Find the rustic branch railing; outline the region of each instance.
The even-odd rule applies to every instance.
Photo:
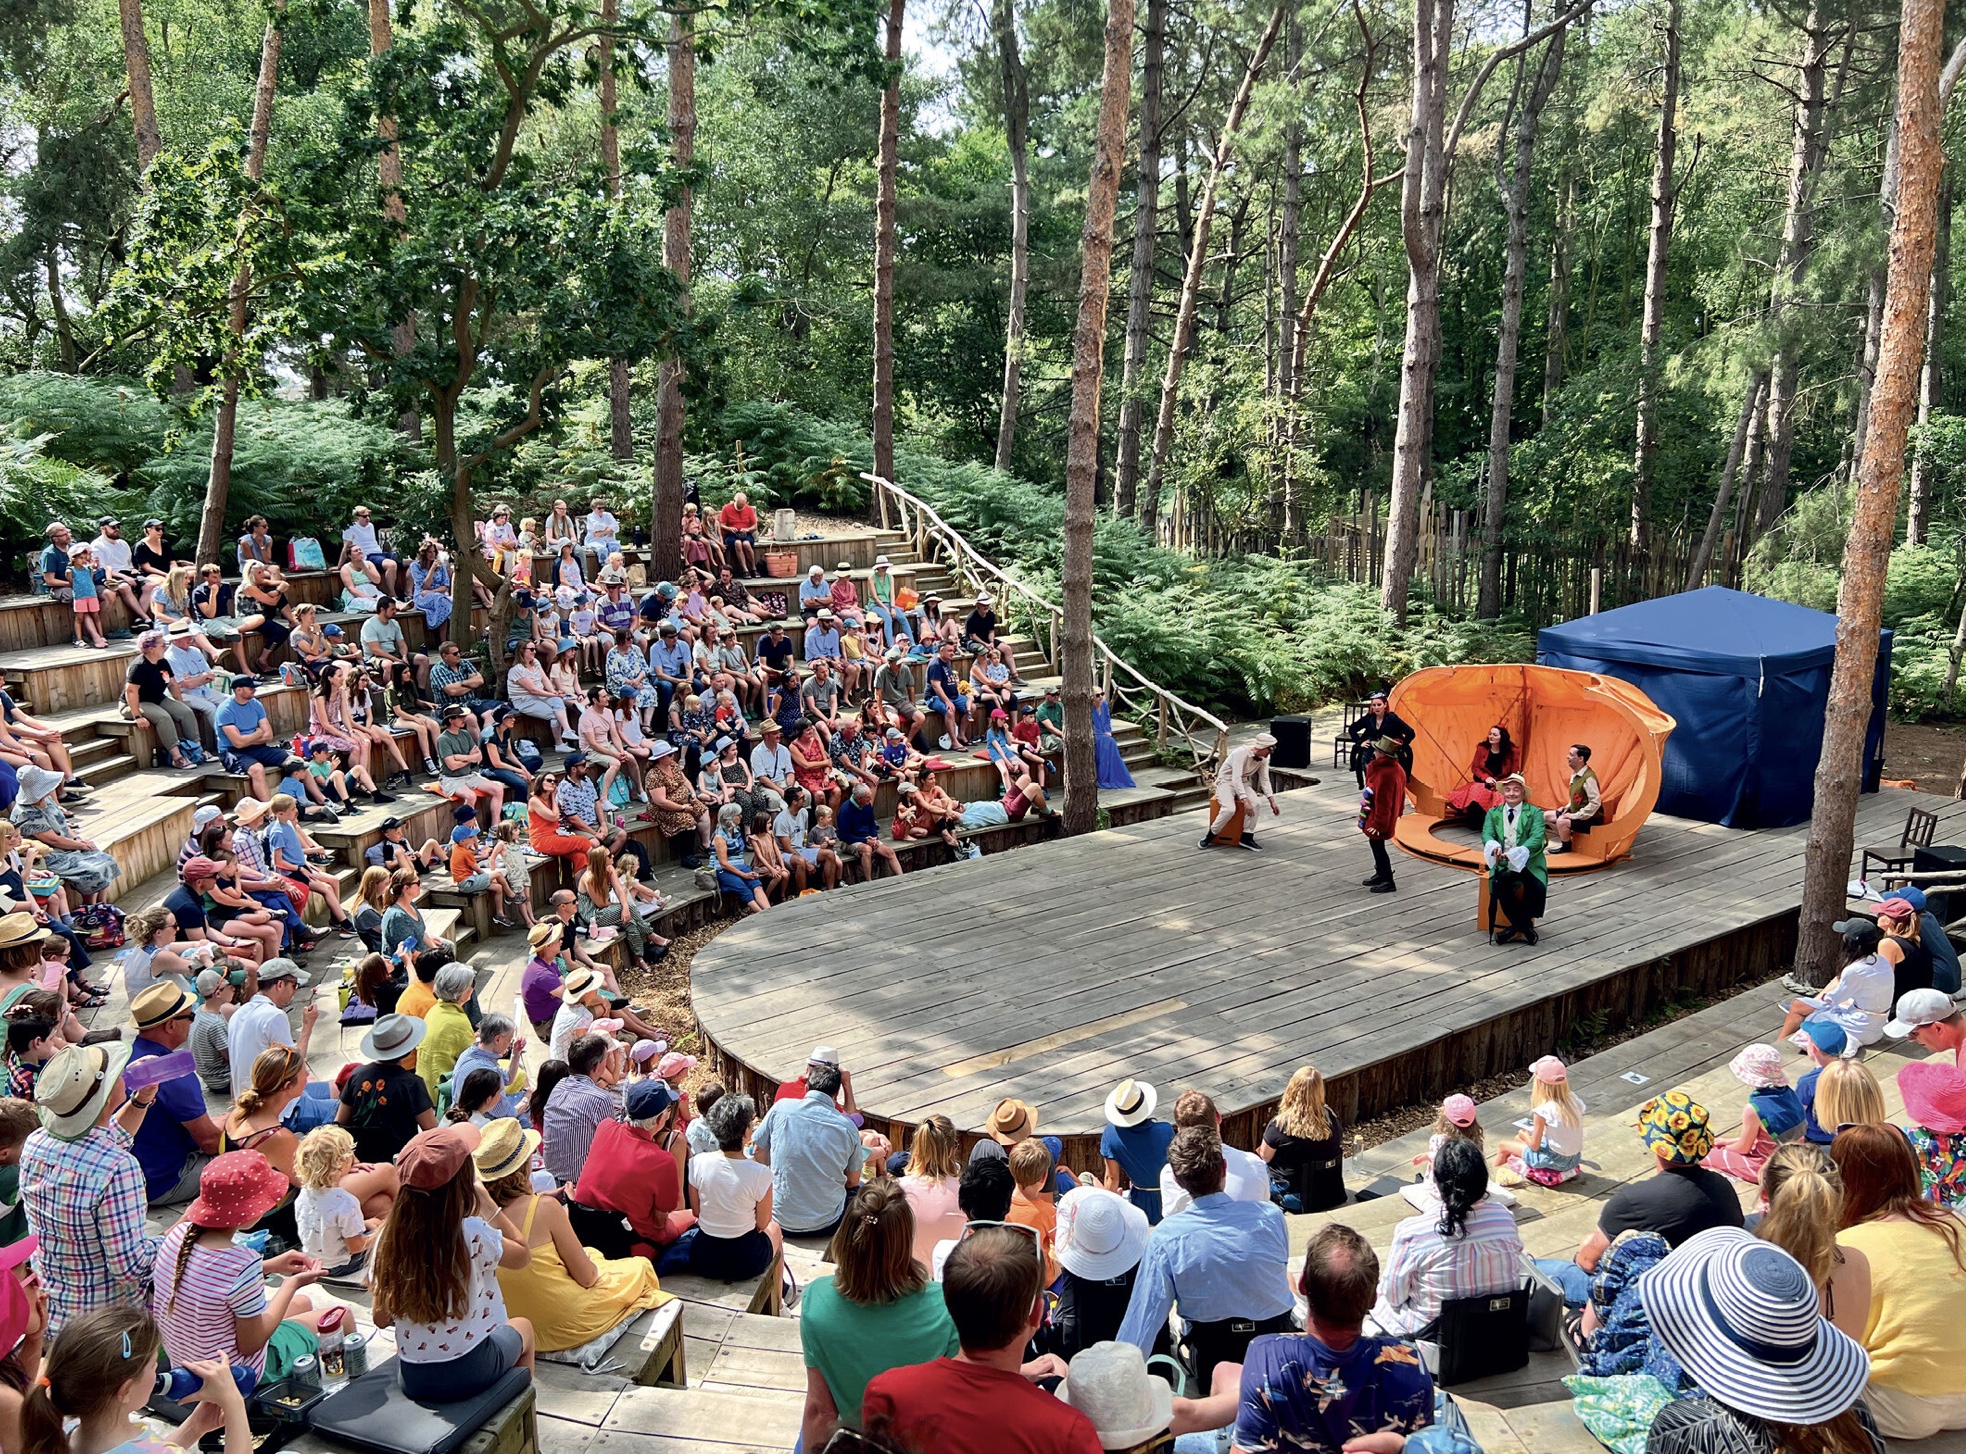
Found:
[[[1060,671],[1059,649],[1063,634],[1063,611],[982,555],[927,502],[886,479],[863,472],[860,477],[873,487],[881,527],[901,530],[924,560],[936,556],[970,595],[987,588],[1000,604],[1004,618],[1037,641],[1051,670]],[[1187,746],[1196,774],[1206,779],[1227,753],[1228,724],[1147,678],[1120,657],[1095,633],[1092,639],[1099,681],[1116,716],[1126,715],[1153,733],[1157,748],[1165,753],[1174,738]]]

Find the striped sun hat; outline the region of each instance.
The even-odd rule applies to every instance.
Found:
[[[1718,1401],[1755,1417],[1784,1424],[1811,1425],[1827,1421],[1852,1407],[1869,1379],[1869,1358],[1862,1346],[1821,1317],[1818,1294],[1806,1271],[1789,1253],[1738,1228],[1719,1227],[1694,1235],[1640,1277],[1640,1296],[1656,1333],[1701,1388]]]

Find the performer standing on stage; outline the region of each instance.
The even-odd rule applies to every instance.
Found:
[[[1281,814],[1269,776],[1268,761],[1278,739],[1266,732],[1257,734],[1250,742],[1229,751],[1218,773],[1213,793],[1217,813],[1197,847],[1205,849],[1216,845],[1217,834],[1227,829],[1239,806],[1246,808],[1243,831],[1237,846],[1252,851],[1261,851],[1252,834],[1256,805],[1259,798],[1267,801],[1273,815]]]
[[[1547,893],[1547,872],[1545,858],[1545,821],[1542,812],[1526,802],[1526,782],[1520,774],[1512,774],[1501,783],[1503,801],[1489,811],[1483,830],[1483,854],[1490,878],[1491,901],[1505,917],[1509,926],[1495,935],[1495,943],[1511,943],[1519,937],[1532,946],[1539,941],[1533,921],[1545,912]]]
[[[1393,835],[1399,817],[1404,809],[1407,777],[1397,757],[1400,744],[1390,736],[1380,739],[1373,749],[1373,760],[1364,768],[1364,781],[1358,823],[1370,846],[1375,864],[1375,874],[1362,885],[1376,894],[1397,892],[1386,843]]]
[[[1376,745],[1383,738],[1392,738],[1398,745],[1396,756],[1403,771],[1411,772],[1412,762],[1411,744],[1416,735],[1415,730],[1390,710],[1387,692],[1383,689],[1372,692],[1368,700],[1368,711],[1349,727],[1346,734],[1352,742],[1351,764],[1361,791],[1365,783],[1365,770],[1372,759]]]

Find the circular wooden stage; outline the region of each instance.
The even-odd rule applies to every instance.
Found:
[[[973,1133],[1005,1095],[1037,1105],[1041,1130],[1072,1139],[1074,1156],[1090,1151],[1111,1086],[1130,1075],[1156,1084],[1164,1107],[1185,1087],[1214,1097],[1231,1141],[1248,1146],[1297,1066],[1318,1065],[1346,1125],[1390,1107],[1426,1101],[1547,1052],[1575,1019],[1601,1010],[1616,1024],[1688,990],[1707,992],[1774,973],[1792,952],[1807,826],[1750,833],[1655,816],[1623,864],[1554,884],[1538,947],[1489,945],[1476,923],[1476,876],[1444,865],[1396,856],[1397,895],[1367,895],[1360,882],[1372,872],[1350,781],[1339,780],[1285,794],[1283,818],[1258,824],[1264,852],[1196,848],[1203,815],[1185,814],[808,897],[738,924],[703,949],[692,966],[693,1004],[716,1070],[731,1086],[762,1095],[799,1071],[815,1043],[838,1048],[868,1122],[908,1128],[938,1111]],[[1895,834],[1911,793],[1863,797],[1858,839]],[[1966,805],[1917,795],[1921,805],[1966,824]]]

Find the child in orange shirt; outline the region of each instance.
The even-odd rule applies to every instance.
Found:
[[[491,923],[509,929],[516,927],[506,914],[507,885],[503,874],[492,874],[480,865],[478,850],[479,836],[475,809],[466,803],[455,810],[456,825],[451,836],[449,867],[455,890],[462,894],[491,893],[493,908]]]
[[[1054,1250],[1054,1240],[1057,1217],[1054,1195],[1043,1190],[1053,1165],[1049,1148],[1037,1137],[1030,1137],[1010,1148],[1007,1158],[1016,1186],[1006,1220],[1011,1224],[1032,1227],[1039,1235],[1039,1243],[1045,1259],[1045,1286],[1052,1286],[1061,1272]]]

